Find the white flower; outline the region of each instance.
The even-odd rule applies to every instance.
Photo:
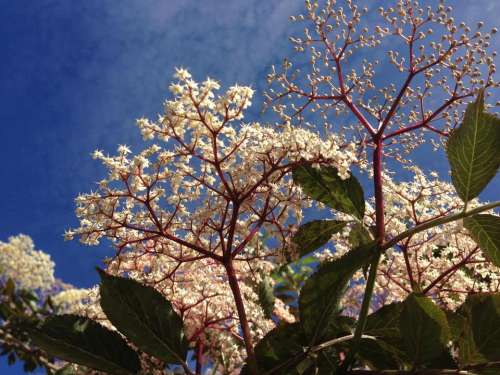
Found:
[[[21,289],[30,290],[38,290],[45,291],[51,289],[54,285],[55,281],[54,276],[54,264],[49,255],[39,250],[35,250],[32,239],[28,236],[20,234],[16,236],[10,237],[8,243],[0,242],[0,270],[3,278],[11,278]]]

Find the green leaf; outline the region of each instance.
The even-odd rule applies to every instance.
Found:
[[[417,365],[421,365],[426,364],[442,356],[447,349],[447,345],[450,338],[450,329],[444,312],[430,299],[426,297],[412,293],[407,298],[403,303],[403,307],[400,317],[400,330],[408,357]]]
[[[105,328],[98,323],[89,319],[73,315],[59,315],[48,318],[39,329],[33,330],[30,335],[35,345],[52,355],[69,362],[78,364],[113,374],[123,375],[134,374],[140,370],[139,356],[130,348],[118,333]]]
[[[330,220],[315,220],[301,225],[292,240],[298,250],[300,256],[303,256],[325,245],[330,240],[332,235],[341,231],[347,223],[342,221]]]
[[[322,337],[322,332],[331,325],[331,320],[338,316],[339,302],[349,281],[355,272],[371,260],[372,256],[376,253],[377,249],[375,242],[357,248],[347,253],[340,258],[330,262],[324,263],[320,266],[319,270],[308,279],[302,289],[299,300],[300,319],[305,333],[311,344],[316,344]]]
[[[8,278],[6,283],[5,286],[4,291],[5,295],[9,296],[13,296],[15,292],[15,284],[12,278]]]
[[[306,165],[295,168],[293,171],[293,176],[294,182],[302,187],[303,192],[312,198],[323,203],[332,208],[348,214],[351,214],[360,219],[364,217],[365,205],[363,189],[357,179],[352,174],[347,180],[342,180],[338,175],[338,169],[331,167],[324,167],[319,169]]]
[[[483,293],[468,296],[464,304],[457,310],[457,314],[463,317],[462,324],[462,333],[459,342],[459,354],[460,362],[464,364],[471,364],[482,363],[490,361],[500,361],[500,293]]]
[[[136,281],[131,279],[108,275],[104,271],[99,270],[101,278],[100,293],[101,297],[100,302],[102,308],[108,318],[116,328],[141,350],[169,363],[180,363],[184,361],[187,353],[187,343],[184,336],[182,319],[173,309],[171,303],[152,287],[143,285]]]
[[[463,222],[465,227],[469,231],[471,236],[480,247],[488,259],[496,265],[500,267],[500,217],[487,214],[478,214],[465,218]]]
[[[285,324],[271,330],[255,347],[255,352],[259,369],[264,373],[273,369],[272,374],[279,375],[289,375],[296,374],[295,367],[305,358],[303,345],[304,339],[301,328],[299,323]]]
[[[73,367],[72,363],[67,365],[57,370],[54,374],[55,375],[77,375],[77,373]]]
[[[396,302],[382,307],[367,317],[364,333],[368,335],[377,337],[395,346],[401,347],[400,317],[403,307],[403,303]]]
[[[370,242],[374,240],[373,239],[369,231],[360,223],[355,223],[351,229],[351,230],[349,234],[349,241],[350,245],[354,248],[359,246]]]
[[[452,181],[459,195],[464,202],[468,202],[479,194],[496,174],[500,165],[500,119],[494,115],[484,112],[484,91],[481,91],[475,102],[468,105],[465,113],[464,120],[460,127],[453,131],[448,141],[447,148],[447,153],[451,168]]]
[[[448,350],[443,352],[442,353],[439,357],[435,358],[428,362],[427,367],[435,369],[457,369],[458,366],[457,363],[451,354],[452,353]]]
[[[376,340],[364,338],[361,340],[357,354],[363,362],[368,364],[372,369],[383,370],[392,369],[392,370],[400,368],[404,362],[405,355],[401,350],[394,347],[381,340]]]
[[[261,281],[257,287],[257,291],[259,302],[263,310],[264,314],[267,319],[271,319],[272,317],[275,301],[275,297],[273,291],[273,287],[270,281],[270,277],[264,276],[263,280]]]

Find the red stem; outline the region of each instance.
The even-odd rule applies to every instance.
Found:
[[[196,375],[201,375],[202,370],[203,358],[203,343],[200,341],[198,341],[196,345]]]
[[[382,137],[376,137],[375,142],[375,147],[373,157],[374,188],[375,202],[376,227],[377,237],[377,241],[381,244],[383,243],[385,234],[384,204],[383,187],[383,179],[382,175],[383,165],[383,141]]]
[[[231,288],[233,295],[238,314],[242,332],[247,355],[247,361],[251,375],[258,375],[257,364],[254,350],[251,335],[248,321],[245,310],[244,304],[235,271],[233,265],[233,261],[231,257],[224,263],[226,270],[229,284]]]

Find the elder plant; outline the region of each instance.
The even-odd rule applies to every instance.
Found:
[[[244,123],[244,112],[252,102],[252,89],[236,85],[221,94],[219,84],[211,78],[198,84],[184,68],[178,70],[162,115],[155,121],[140,118],[138,125],[149,146],[136,154],[123,145],[113,157],[97,151],[93,154],[109,170],[96,191],[76,198],[80,226],[65,233],[91,245],[108,238],[117,251],[100,273],[102,281],[87,304],[79,304],[75,314],[55,315],[29,332],[33,343],[54,356],[75,364],[74,371],[90,369],[112,374],[153,373],[276,374],[484,373],[499,370],[500,335],[489,327],[500,324],[499,272],[500,260],[500,219],[494,210],[500,202],[480,203],[478,196],[497,173],[500,162],[500,120],[486,109],[485,98],[496,87],[494,54],[488,52],[493,30],[484,32],[481,22],[473,30],[464,24],[457,25],[444,1],[425,8],[416,1],[395,1],[392,7],[378,8],[379,22],[373,27],[365,18],[375,13],[356,1],[306,2],[305,13],[291,18],[305,27],[305,35],[290,37],[299,55],[286,59],[280,69],[273,68],[269,76],[268,105],[281,119],[279,124]],[[452,183],[442,182],[434,172],[429,176],[410,161],[411,154],[427,140],[435,149],[444,148],[450,164]],[[302,222],[305,207],[330,212],[332,217]],[[373,186],[373,198],[367,199],[353,167],[367,176]],[[404,183],[392,171],[404,166],[413,177]],[[307,268],[316,262],[320,264],[312,275]]]

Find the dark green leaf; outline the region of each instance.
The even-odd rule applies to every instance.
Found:
[[[447,349],[447,345],[450,338],[450,329],[444,312],[430,299],[426,297],[412,293],[407,298],[404,302],[400,318],[400,330],[408,357],[417,365],[421,365],[426,364],[435,359],[440,358]]]
[[[455,360],[452,356],[449,350],[445,351],[443,351],[440,357],[435,358],[432,360],[428,362],[427,367],[435,369],[456,369],[458,366]]]
[[[363,338],[360,343],[357,355],[359,356],[363,363],[367,363],[372,369],[382,370],[391,369],[399,369],[402,365],[406,357],[401,350],[388,344],[381,340],[376,340]]]
[[[311,344],[316,344],[322,337],[322,331],[331,325],[331,321],[338,315],[339,306],[339,302],[349,281],[355,272],[371,260],[372,256],[378,251],[375,243],[370,243],[350,251],[340,258],[333,261],[322,264],[317,272],[308,279],[302,289],[299,300],[300,318],[305,333]]]
[[[452,132],[447,145],[447,154],[451,166],[452,180],[457,192],[465,203],[476,197],[486,186],[495,175],[500,165],[500,120],[495,115],[484,112],[484,94],[482,90],[474,103],[469,104],[466,110],[463,122],[459,128]]]
[[[356,178],[352,174],[347,180],[342,180],[338,175],[337,169],[332,167],[324,167],[319,169],[306,165],[297,168],[293,170],[293,178],[295,183],[301,186],[305,194],[314,199],[321,202],[330,207],[345,213],[353,215],[360,219],[364,217],[365,205],[363,189]]]
[[[92,320],[73,315],[60,315],[48,318],[40,328],[31,332],[31,337],[35,345],[41,348],[48,353],[69,362],[83,365],[95,369],[114,374],[124,375],[137,373],[140,369],[140,364],[138,356],[126,343],[118,333],[109,330]]]
[[[401,343],[400,322],[400,315],[403,308],[403,304],[398,302],[399,303],[393,303],[382,307],[367,317],[364,333],[382,339],[392,345],[400,347]]]
[[[363,244],[369,243],[373,240],[371,235],[369,231],[360,223],[355,223],[357,224],[354,224],[349,234],[349,242],[352,247],[355,248]]]
[[[183,331],[183,324],[181,318],[173,309],[171,303],[152,287],[143,285],[136,281],[131,279],[108,275],[104,271],[99,271],[101,278],[100,293],[101,297],[100,302],[103,310],[112,324],[141,350],[169,363],[179,363],[185,360],[187,352],[187,344]]]
[[[74,370],[73,365],[69,364],[57,370],[54,374],[55,375],[77,375],[77,372]]]
[[[273,291],[273,287],[268,276],[264,276],[262,280],[257,287],[259,302],[263,310],[264,314],[267,319],[271,319],[272,317],[275,301],[275,297]]]
[[[4,293],[9,296],[13,296],[15,291],[15,284],[12,278],[8,278],[6,284],[5,283]]]
[[[255,346],[255,352],[259,369],[263,372],[274,370],[271,374],[280,375],[289,375],[296,374],[295,367],[305,358],[303,345],[304,339],[302,335],[302,331],[299,323],[281,325],[271,331]]]
[[[488,259],[496,265],[500,267],[500,217],[487,214],[477,214],[464,219],[464,225],[469,231],[471,236],[477,243],[485,254]]]
[[[325,245],[330,240],[332,235],[341,231],[347,223],[342,221],[330,220],[315,220],[302,225],[292,239],[301,257]]]
[[[468,295],[466,302],[458,309],[457,314],[463,317],[462,324],[463,329],[459,343],[459,355],[461,363],[470,364],[481,363],[491,361],[500,361],[500,294],[486,293],[480,294]]]

